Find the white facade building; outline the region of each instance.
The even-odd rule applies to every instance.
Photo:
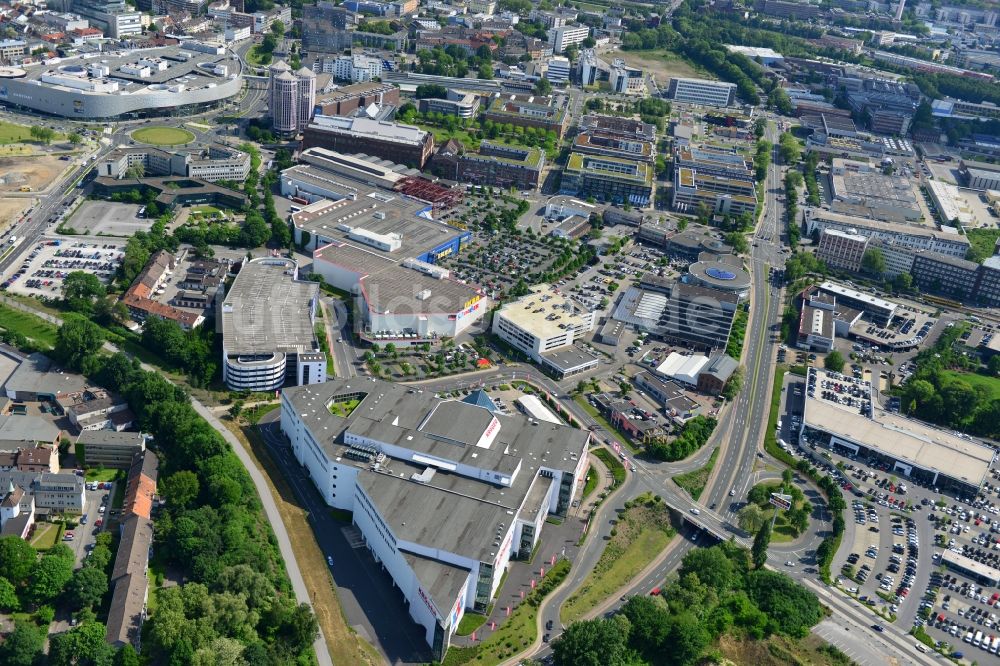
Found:
[[[353,521],[375,560],[386,569],[404,596],[411,619],[421,627],[436,662],[444,659],[452,635],[467,610],[483,611],[492,603],[510,559],[530,557],[548,514],[565,515],[585,477],[590,432],[518,416],[497,416],[485,407],[457,401],[441,401],[431,393],[371,378],[334,379],[324,385],[287,389],[282,392],[281,427],[298,462],[304,466],[327,505],[353,513]]]
[[[668,97],[679,102],[722,107],[730,106],[735,101],[736,85],[731,83],[698,79],[682,78],[672,78],[668,91]]]
[[[551,285],[543,284],[532,287],[529,294],[514,302],[505,304],[494,316],[492,332],[500,338],[525,354],[548,370],[560,376],[567,376],[592,369],[599,363],[599,359],[577,347],[573,344],[594,328],[596,321],[596,312],[583,310],[581,306],[559,293]]]
[[[560,56],[556,56],[549,59],[545,78],[554,84],[560,85],[568,82],[571,71],[571,64],[568,58]]]
[[[563,53],[566,48],[573,45],[579,45],[590,35],[590,29],[588,26],[563,26],[551,28],[548,32],[548,40],[553,49],[553,53]]]

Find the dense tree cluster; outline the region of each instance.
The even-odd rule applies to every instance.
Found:
[[[648,448],[648,453],[658,460],[673,461],[684,459],[696,452],[705,444],[717,425],[716,418],[699,415],[686,422],[677,437],[671,441],[659,440],[651,444]]]
[[[554,660],[558,666],[647,664],[669,666],[695,664],[710,644],[725,633],[743,638],[760,639],[772,634],[802,637],[822,618],[822,609],[816,596],[782,573],[752,569],[748,551],[729,542],[708,548],[691,550],[685,557],[676,577],[669,581],[657,596],[632,596],[615,617],[574,623],[553,643]]]
[[[413,71],[425,74],[465,78],[471,70],[477,78],[492,79],[493,75],[492,52],[487,45],[480,46],[474,55],[470,56],[460,47],[456,45],[450,45],[445,48],[437,47],[433,49],[421,49],[416,53],[417,61],[413,63]]]
[[[921,419],[980,436],[995,438],[1000,437],[1000,399],[992,398],[988,392],[962,378],[962,372],[978,370],[979,363],[975,356],[968,356],[959,338],[965,327],[957,325],[945,330],[932,347],[919,353],[915,359],[917,369],[903,386],[899,393],[903,410]],[[987,371],[995,375],[1000,366],[987,366]]]
[[[145,323],[142,334],[142,347],[156,353],[172,368],[183,370],[188,376],[191,383],[196,386],[204,386],[213,379],[217,368],[213,346],[213,332],[203,326],[186,332],[176,322],[155,317],[149,317]]]
[[[141,370],[137,360],[121,353],[109,357],[91,353],[83,355],[81,366],[91,380],[123,395],[137,416],[144,432],[153,434],[161,461],[162,486],[167,505],[156,520],[156,550],[189,581],[186,585],[158,591],[158,612],[150,619],[148,644],[162,656],[163,663],[192,664],[239,663],[239,657],[250,663],[299,664],[316,634],[317,624],[308,606],[296,605],[250,476],[220,435],[195,412],[186,393],[157,374]],[[31,566],[28,585],[37,599],[48,599],[72,578],[71,565],[68,574],[54,562],[41,569]],[[0,566],[0,572],[26,570],[16,553],[7,557],[12,566]],[[95,582],[82,580],[79,591],[84,592]],[[0,565],[6,565],[4,548],[0,545]],[[79,641],[86,639],[86,631],[79,631]]]

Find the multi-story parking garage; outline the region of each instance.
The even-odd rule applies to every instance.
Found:
[[[242,86],[242,66],[238,58],[221,46],[188,41],[175,46],[136,50],[115,54],[90,54],[63,59],[56,64],[32,64],[22,68],[0,67],[0,103],[24,107],[43,113],[77,119],[108,119],[150,116],[185,116],[210,108],[239,93]]]

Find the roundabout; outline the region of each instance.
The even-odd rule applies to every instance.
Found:
[[[193,142],[196,138],[194,134],[188,130],[176,127],[158,126],[153,126],[140,129],[133,131],[130,135],[132,139],[138,143],[160,146],[174,146],[187,144]]]

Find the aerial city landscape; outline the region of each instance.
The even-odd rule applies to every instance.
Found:
[[[581,666],[1000,664],[1000,2],[992,0],[299,0],[3,0],[0,20],[0,666],[540,665]]]

